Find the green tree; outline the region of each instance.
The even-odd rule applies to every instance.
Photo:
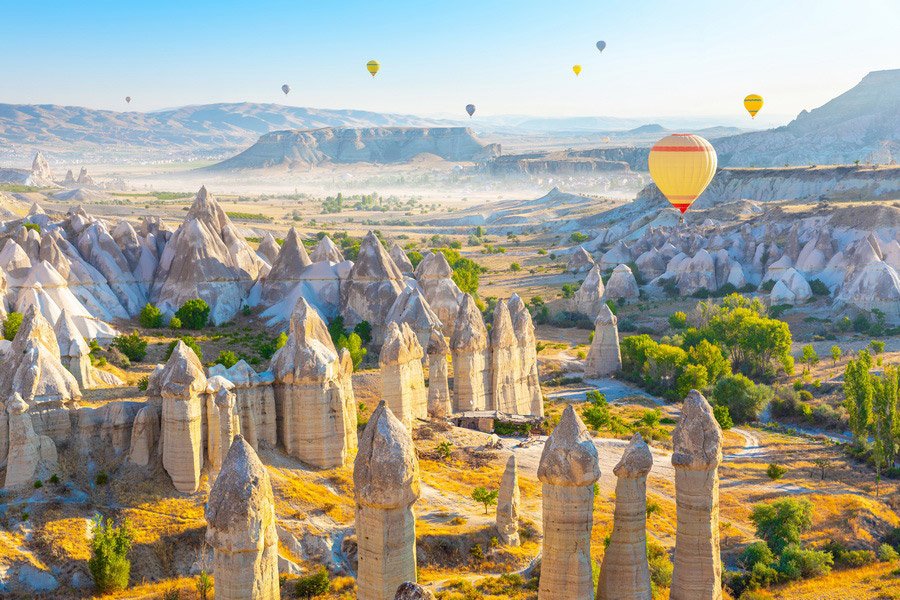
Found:
[[[687,318],[685,313],[680,311],[674,313],[669,316],[668,321],[670,325],[673,329],[686,329]]]
[[[218,364],[223,365],[226,369],[230,368],[236,364],[239,360],[235,353],[231,351],[227,350],[221,350],[215,362]]]
[[[169,327],[173,330],[178,330],[182,328],[182,324],[181,320],[177,317],[172,316],[174,317],[169,321]]]
[[[139,322],[142,327],[149,328],[158,328],[162,326],[163,314],[161,310],[149,303],[147,303],[140,313],[139,318]]]
[[[886,466],[893,467],[897,449],[897,436],[900,429],[897,413],[897,404],[900,397],[898,393],[898,369],[894,366],[886,366],[882,377],[872,377],[873,395],[873,407],[872,432],[875,443],[877,477],[880,477],[881,458]]]
[[[360,336],[363,344],[369,344],[372,340],[372,327],[369,322],[364,320],[359,323],[355,326],[353,331]]]
[[[6,340],[11,341],[14,339],[23,321],[23,315],[18,312],[9,312],[7,318],[4,322],[3,327],[3,335]]]
[[[203,354],[202,350],[194,338],[189,336],[184,336],[178,339],[182,341],[197,355],[198,359],[202,361]],[[169,359],[179,340],[177,339],[169,343],[165,356],[165,360]]]
[[[687,353],[679,347],[663,344],[658,344],[649,357],[648,364],[648,376],[662,386],[674,387],[679,376],[687,361]]]
[[[521,271],[521,267],[519,263],[515,262],[512,262],[510,266],[510,270],[514,272],[518,272]]]
[[[725,430],[731,429],[734,425],[727,406],[720,404],[716,404],[712,405],[714,417],[724,431]]]
[[[367,349],[363,347],[361,337],[356,333],[351,333],[349,336],[341,335],[336,345],[338,350],[345,348],[349,351],[353,365],[354,370],[358,368],[364,358],[367,354]]]
[[[99,592],[103,594],[123,590],[127,587],[130,574],[130,562],[127,556],[131,548],[133,538],[127,519],[117,527],[112,520],[104,520],[102,516],[96,519],[92,526],[92,538],[90,542],[92,555],[88,563],[90,573]]]
[[[295,595],[299,597],[304,597],[308,600],[314,597],[322,595],[328,592],[332,586],[326,569],[324,565],[321,565],[315,573],[305,576],[300,577],[296,580],[295,587]]]
[[[498,490],[489,490],[486,488],[479,486],[474,489],[471,496],[473,500],[484,505],[486,515],[488,512],[488,508],[493,505],[496,505],[499,492]]]
[[[146,354],[148,343],[141,337],[137,331],[133,331],[133,333],[119,336],[113,339],[110,345],[119,350],[128,357],[129,360],[138,362],[142,361]]]
[[[801,540],[801,533],[809,529],[812,522],[812,504],[806,499],[783,498],[770,503],[755,504],[749,517],[756,527],[756,533],[759,538],[765,541],[775,554],[780,554],[785,547],[790,544],[799,544]]]
[[[204,300],[198,298],[189,300],[186,302],[176,311],[175,316],[180,319],[183,326],[189,329],[198,330],[204,328],[208,321],[210,308]]]
[[[772,391],[768,386],[755,384],[743,374],[737,374],[724,377],[716,384],[713,390],[713,397],[716,404],[727,406],[731,417],[736,424],[740,424],[755,421],[764,406],[772,397]]]
[[[833,366],[836,366],[837,361],[839,361],[842,355],[842,351],[839,346],[833,345],[830,350],[830,354],[833,361]]]
[[[655,341],[646,334],[624,337],[621,343],[622,370],[633,379],[640,379],[647,368],[647,363],[650,356],[658,345]]]
[[[870,343],[873,352],[876,356],[881,353],[885,351],[885,345],[886,345],[884,341],[880,341],[872,340]]]
[[[812,345],[807,345],[802,347],[800,360],[807,365],[807,371],[810,371],[813,364],[817,364],[819,362],[819,358]]]
[[[599,394],[600,397],[589,398],[590,404],[586,407],[582,409],[582,417],[585,423],[593,430],[598,431],[608,426],[610,422],[610,416],[608,404],[604,394]]]
[[[286,345],[288,338],[288,334],[284,331],[280,332],[275,341],[275,350],[279,349]]]
[[[843,387],[845,396],[844,405],[848,412],[850,428],[857,446],[864,447],[867,441],[869,424],[872,416],[874,391],[871,376],[869,372],[872,366],[872,358],[868,351],[863,350],[858,353],[858,358],[850,360],[845,367]]]
[[[695,364],[690,364],[685,367],[683,371],[679,376],[677,382],[677,397],[684,398],[693,389],[700,390],[707,386],[709,382],[706,368],[704,366]]]
[[[347,336],[347,330],[346,332],[344,317],[339,315],[332,320],[328,324],[327,328],[334,344],[338,346],[339,339],[343,336]]]
[[[692,364],[701,365],[706,369],[709,383],[715,383],[723,376],[731,374],[731,366],[719,347],[702,338],[688,350],[688,362]]]
[[[787,471],[786,467],[773,463],[768,465],[766,473],[769,478],[774,481],[781,479]]]

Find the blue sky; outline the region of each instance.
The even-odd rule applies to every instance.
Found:
[[[856,84],[868,71],[900,67],[900,0],[765,0],[739,2],[728,0],[537,0],[453,2],[431,1],[254,1],[204,0],[117,2],[46,0],[40,3],[5,2],[2,35],[3,59],[0,63],[0,102],[80,105],[124,111],[124,96],[132,95],[131,110],[151,110],[188,104],[241,101],[268,102],[328,108],[350,108],[430,115],[458,115],[469,101],[476,104],[480,115],[523,114],[544,116],[707,117],[724,121],[744,118],[740,101],[748,93],[762,93],[767,103],[757,119],[759,125],[783,123],[801,110],[817,106]],[[365,63],[374,57],[383,67],[374,81],[365,71]],[[609,43],[602,56],[593,46],[599,38]],[[285,82],[293,87],[286,99],[278,89]],[[585,68],[577,79],[570,69],[576,62]]]

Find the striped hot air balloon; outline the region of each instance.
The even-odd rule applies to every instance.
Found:
[[[371,60],[367,63],[366,67],[368,71],[372,76],[374,78],[380,68],[380,64],[375,60]]]
[[[745,97],[744,101],[744,105],[745,109],[749,112],[752,118],[754,118],[763,105],[763,99],[760,95],[752,94]]]
[[[706,188],[713,178],[717,165],[717,155],[712,145],[704,138],[691,134],[672,134],[662,139],[653,146],[649,155],[649,171],[658,188],[674,207],[683,214]]]
[[[474,104],[468,104],[465,108],[466,111],[470,117],[471,118],[475,112],[476,108]]]
[[[572,69],[576,76],[578,76],[582,70],[582,66],[580,65],[574,65],[572,68]]]

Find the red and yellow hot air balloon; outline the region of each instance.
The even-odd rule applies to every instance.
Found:
[[[744,106],[751,116],[751,118],[755,118],[756,115],[763,105],[763,98],[759,95],[755,94],[751,94],[746,96],[744,100]]]
[[[651,176],[659,189],[677,210],[683,214],[710,183],[715,173],[717,165],[717,155],[712,145],[704,138],[691,134],[672,134],[659,141],[651,150],[649,156],[649,169]]]

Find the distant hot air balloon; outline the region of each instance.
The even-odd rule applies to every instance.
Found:
[[[603,143],[604,141],[604,143],[608,143],[610,142],[610,138],[608,137],[604,137]]]
[[[287,84],[285,84],[281,86],[281,89],[286,96],[291,90],[290,86]]]
[[[574,65],[572,68],[572,69],[576,76],[578,76],[582,70],[582,66],[580,65]]]
[[[683,214],[700,194],[704,191],[713,178],[717,165],[717,155],[712,145],[704,138],[691,134],[671,134],[655,144],[649,154],[649,169],[651,176],[659,189],[673,205]]]
[[[471,118],[475,112],[476,108],[474,104],[468,104],[465,108],[466,111],[470,117]]]
[[[126,99],[126,103],[130,103],[131,102],[131,98],[130,96],[126,96],[125,101]]]
[[[603,52],[606,46],[606,42],[601,40],[596,43],[596,45],[597,49],[601,52]]]
[[[752,94],[747,96],[744,100],[744,105],[745,109],[749,112],[753,119],[762,107],[764,102],[762,97],[756,94]]]
[[[372,76],[374,78],[380,68],[380,64],[375,60],[371,60],[367,63],[366,67],[368,71]]]

